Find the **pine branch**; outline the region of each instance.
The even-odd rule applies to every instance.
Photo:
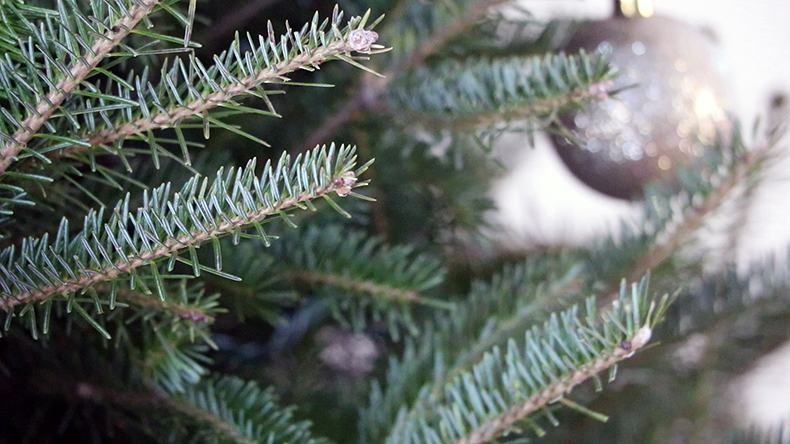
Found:
[[[256,64],[265,62],[266,68],[253,73],[251,67],[241,62],[241,43],[237,36],[233,46],[227,52],[215,57],[215,65],[208,68],[198,67],[198,60],[190,56],[189,67],[178,66],[178,70],[171,73],[163,72],[162,78],[170,82],[177,80],[179,72],[209,73],[214,75],[200,79],[203,84],[213,83],[222,86],[207,94],[197,94],[194,85],[189,87],[189,97],[182,99],[173,107],[159,106],[161,112],[145,112],[137,119],[88,136],[86,144],[72,146],[47,156],[51,161],[61,157],[73,157],[79,153],[157,129],[179,126],[182,121],[196,117],[206,119],[207,111],[219,105],[231,103],[237,96],[253,94],[261,85],[273,83],[287,83],[286,74],[302,69],[308,70],[317,69],[323,63],[353,52],[370,52],[376,40],[376,33],[362,28],[350,29],[343,34],[318,37],[317,19],[313,21],[313,32],[285,36],[281,41],[299,41],[293,48],[298,51],[296,55],[275,53],[271,56],[266,52],[278,47],[272,33],[267,41],[261,40],[259,47],[252,46]],[[225,65],[224,60],[232,62]],[[320,45],[314,48],[308,46]]]
[[[548,387],[527,399],[511,407],[479,428],[454,441],[458,444],[484,444],[504,434],[520,421],[524,420],[529,415],[537,412],[549,404],[560,400],[576,386],[604,371],[632,355],[647,343],[651,335],[651,329],[646,325],[612,351],[604,353],[581,368],[556,380]]]
[[[749,150],[743,145],[740,133],[737,129],[733,131],[733,139],[727,147],[722,141],[707,149],[707,158],[687,171],[680,170],[679,174],[686,183],[682,185],[682,192],[671,197],[671,190],[658,187],[649,192],[645,201],[646,209],[654,225],[652,233],[640,233],[635,235],[632,240],[644,244],[645,248],[636,248],[636,256],[631,259],[627,270],[617,270],[618,275],[623,275],[631,279],[657,267],[669,259],[692,237],[711,215],[745,183],[761,171],[776,158],[778,138],[774,138],[763,141],[757,149]],[[616,287],[610,283],[602,299],[603,303],[616,297]],[[594,261],[590,262],[598,267],[606,262]],[[599,271],[595,273],[600,276],[608,274]],[[614,247],[622,251],[622,245]]]
[[[488,282],[474,282],[468,298],[449,314],[437,313],[436,320],[423,329],[423,335],[434,339],[420,342],[417,346],[408,341],[403,355],[399,360],[391,359],[384,391],[374,383],[369,407],[363,411],[360,423],[361,443],[383,442],[385,433],[400,434],[406,421],[420,416],[442,397],[445,386],[478,363],[492,347],[506,345],[508,339],[519,336],[554,310],[580,300],[577,295],[581,293],[579,275],[583,268],[576,257],[565,255],[546,255],[532,257],[524,263],[507,267]]]
[[[289,274],[289,277],[296,280],[313,284],[320,284],[334,286],[346,291],[365,293],[375,295],[379,295],[397,302],[407,303],[417,301],[421,298],[417,291],[409,289],[400,289],[385,285],[372,283],[367,281],[347,278],[336,275],[314,271],[295,271]]]
[[[176,292],[180,294],[179,300],[172,296],[161,299],[152,297],[152,295],[130,290],[125,288],[121,288],[116,284],[108,287],[96,285],[97,291],[103,293],[115,292],[117,299],[131,306],[137,307],[146,311],[161,311],[171,313],[181,319],[197,323],[209,324],[214,322],[216,314],[225,311],[217,308],[217,295],[201,300],[193,295],[197,289],[185,290],[186,279],[180,282],[181,291]],[[151,317],[148,312],[143,317]],[[110,309],[114,309],[111,304]],[[199,292],[202,297],[202,291]]]
[[[473,0],[469,3],[465,0],[451,0],[443,5],[431,4],[425,6],[430,8],[437,7],[437,10],[446,8],[447,17],[442,17],[430,22],[431,25],[442,24],[436,29],[422,29],[418,31],[429,35],[417,44],[405,55],[396,57],[392,67],[384,71],[382,79],[363,78],[363,82],[356,95],[349,99],[343,106],[317,128],[299,145],[302,151],[329,138],[341,128],[358,118],[364,109],[371,107],[387,92],[390,82],[403,73],[418,66],[429,57],[435,54],[454,38],[469,30],[495,6],[504,3],[508,0]],[[411,18],[404,15],[400,21],[400,26],[414,26]],[[397,27],[398,23],[391,21],[390,29],[394,29],[396,36],[400,33]],[[406,10],[405,5],[402,10]]]
[[[437,443],[484,443],[508,433],[516,422],[525,420],[539,431],[539,427],[528,417],[562,397],[576,385],[630,356],[649,341],[653,327],[662,318],[670,300],[666,295],[659,301],[646,296],[647,287],[644,283],[633,287],[629,298],[623,290],[620,302],[614,304],[612,310],[600,316],[596,315],[595,302],[592,298],[586,303],[587,313],[582,322],[577,308],[553,315],[541,328],[535,327],[527,332],[522,352],[513,340],[509,341],[505,357],[497,346],[470,370],[464,373],[445,386],[445,394],[439,403],[417,411],[417,415],[411,417],[402,415],[386,442]],[[564,402],[573,405],[572,401]]]
[[[162,426],[160,432],[181,442],[208,442],[242,444],[254,444],[264,442],[272,444],[315,444],[328,443],[325,439],[312,437],[310,433],[310,423],[293,419],[293,408],[279,406],[272,389],[262,389],[255,383],[228,376],[211,379],[189,387],[185,393],[169,396],[151,387],[134,392],[113,390],[85,382],[78,382],[69,387],[52,387],[61,391],[70,389],[72,397],[102,405],[107,405],[133,413],[144,411],[151,413],[151,419]]]
[[[195,276],[202,270],[223,274],[218,238],[228,234],[240,235],[245,227],[255,227],[260,236],[266,236],[260,224],[263,219],[275,215],[286,217],[285,211],[303,206],[305,202],[320,197],[330,200],[329,193],[346,196],[356,182],[356,178],[367,166],[352,171],[356,159],[353,148],[342,146],[338,149],[334,145],[298,156],[293,163],[286,153],[275,166],[268,162],[261,176],[255,176],[255,159],[244,168],[217,171],[217,178],[210,186],[207,179],[196,176],[186,183],[180,192],[170,197],[168,184],[145,194],[143,207],[138,208],[136,217],[129,212],[129,195],[116,205],[108,222],[103,222],[102,211],[88,215],[82,232],[69,241],[68,223],[64,220],[52,246],[48,235],[24,241],[17,259],[13,246],[0,252],[1,296],[0,308],[7,310],[60,295],[68,295],[99,282],[123,278],[135,285],[135,269],[149,264],[157,291],[161,291],[163,281],[154,262],[169,257],[169,270],[176,260],[192,265]],[[208,268],[198,262],[195,247],[210,239],[215,248],[215,267]],[[179,257],[182,251],[189,251],[190,259]]]
[[[596,98],[604,99],[611,90],[614,73],[603,58],[591,56],[583,53],[575,56],[553,55],[489,60],[484,59],[459,62],[452,60],[433,68],[422,68],[402,77],[391,86],[386,102],[387,110],[395,116],[405,114],[429,127],[440,125],[458,128],[487,126],[537,115],[547,115],[568,104]]]
[[[433,296],[431,292],[444,281],[445,271],[438,260],[426,254],[419,254],[411,247],[402,245],[388,246],[379,238],[332,223],[327,225],[305,223],[303,227],[285,231],[266,249],[254,244],[247,248],[236,248],[233,255],[225,263],[226,270],[241,277],[241,283],[232,283],[226,280],[216,282],[228,299],[253,309],[260,302],[267,301],[270,306],[286,294],[320,297],[337,320],[358,330],[365,328],[372,319],[386,319],[391,333],[397,338],[404,325],[412,334],[418,330],[413,318],[422,306],[447,310],[454,308],[453,304]]]
[[[104,33],[96,38],[85,54],[73,62],[66,76],[55,85],[46,96],[37,103],[34,110],[30,111],[27,118],[20,123],[20,127],[12,137],[12,141],[4,143],[0,151],[0,176],[4,173],[21,151],[63,102],[98,65],[133,28],[150,13],[160,0],[141,0],[132,4],[126,14],[122,14],[114,24]]]
[[[286,74],[299,70],[313,71],[326,61],[341,59],[358,66],[351,58],[351,52],[373,54],[387,50],[375,43],[378,34],[365,28],[370,12],[362,17],[352,17],[341,30],[342,13],[336,6],[331,20],[320,21],[318,14],[298,31],[287,27],[287,33],[277,38],[270,23],[268,37],[259,36],[256,42],[250,34],[243,40],[237,35],[227,51],[214,57],[214,63],[207,67],[192,54],[170,61],[166,59],[156,84],[150,82],[148,68],[138,75],[131,71],[125,80],[108,69],[114,65],[139,55],[139,51],[123,45],[121,50],[114,52],[112,62],[96,68],[92,74],[98,79],[93,83],[82,82],[84,87],[75,90],[46,124],[51,134],[41,134],[34,146],[27,147],[17,158],[25,160],[17,169],[51,165],[60,158],[69,157],[90,165],[92,171],[106,169],[94,159],[98,153],[117,155],[129,170],[130,166],[125,157],[139,151],[125,146],[127,140],[138,140],[147,143],[156,167],[160,156],[173,156],[152,131],[163,128],[175,128],[178,138],[167,142],[180,145],[185,166],[191,164],[187,142],[181,130],[192,125],[189,120],[203,120],[195,126],[203,128],[206,138],[211,127],[229,130],[265,144],[256,138],[219,120],[222,113],[211,112],[216,105],[228,109],[230,113],[253,113],[277,116],[267,96],[273,92],[264,90],[264,85],[289,83]],[[268,111],[251,108],[238,103],[233,99],[250,95],[262,98],[269,107]],[[174,42],[177,38],[148,32],[134,31],[156,42]],[[12,96],[11,106],[15,109],[25,105],[23,97]],[[45,76],[37,66],[28,68],[31,76]],[[58,175],[69,174],[63,169],[53,168]],[[17,116],[6,113],[5,118],[14,120]]]
[[[250,444],[264,442],[274,444],[298,443],[313,444],[327,443],[325,439],[312,437],[309,430],[310,424],[304,421],[295,421],[293,417],[293,408],[284,408],[276,405],[277,399],[272,389],[262,390],[256,383],[229,376],[225,376],[205,381],[190,388],[187,392],[166,401],[166,406],[172,409],[182,417],[184,422],[198,424],[198,429],[192,433],[194,439]]]

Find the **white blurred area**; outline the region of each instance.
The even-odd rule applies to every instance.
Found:
[[[511,171],[494,185],[494,198],[499,209],[494,218],[502,227],[502,244],[520,250],[538,244],[559,245],[578,245],[618,228],[622,222],[639,223],[639,206],[605,196],[590,189],[578,180],[564,167],[545,136],[536,138],[536,148],[530,149],[525,135],[512,134],[505,137],[500,143],[511,167]],[[655,14],[667,16],[710,29],[717,37],[729,69],[729,80],[737,108],[732,110],[748,133],[757,116],[765,118],[774,94],[790,92],[790,55],[786,46],[790,40],[790,0],[653,0]],[[785,258],[790,241],[790,160],[785,159],[770,171],[755,199],[735,257],[741,267],[770,254]],[[770,428],[782,423],[790,424],[790,344],[756,364],[756,368],[733,385],[733,393],[738,393],[732,407],[745,423]],[[539,18],[600,19],[611,17],[613,9],[612,0],[520,0],[520,4]]]

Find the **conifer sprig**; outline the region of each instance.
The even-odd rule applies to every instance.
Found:
[[[189,434],[182,437],[185,441],[190,438],[200,441],[247,444],[257,443],[286,444],[316,444],[329,443],[326,439],[311,436],[309,422],[295,420],[293,413],[294,408],[277,406],[277,398],[272,389],[261,389],[256,383],[229,376],[211,378],[191,387],[185,393],[174,396],[170,399],[163,400],[162,405],[177,415],[177,418],[162,418],[163,423],[179,423],[191,425]]]
[[[387,105],[395,115],[413,115],[413,120],[430,125],[451,126],[457,128],[485,126],[542,115],[547,115],[571,103],[597,98],[606,98],[612,87],[611,79],[616,75],[604,58],[581,53],[575,56],[557,55],[471,60],[461,62],[454,60],[443,62],[437,67],[423,67],[403,76],[391,86],[387,101]]]
[[[285,153],[274,167],[269,160],[260,176],[256,175],[254,158],[246,167],[218,171],[213,183],[198,175],[187,182],[180,191],[171,196],[169,183],[144,194],[144,205],[133,214],[129,208],[129,195],[115,206],[108,222],[103,221],[103,210],[86,215],[83,231],[71,239],[67,220],[63,221],[53,243],[49,242],[49,235],[28,239],[22,244],[18,257],[13,246],[0,252],[0,308],[8,311],[14,307],[62,295],[71,301],[71,295],[98,282],[109,281],[112,286],[120,280],[130,280],[131,287],[143,282],[135,277],[135,269],[148,264],[155,289],[160,292],[164,285],[156,262],[169,257],[168,269],[172,269],[176,260],[190,264],[196,276],[203,270],[222,274],[222,257],[217,238],[230,234],[237,240],[246,228],[254,228],[257,235],[267,240],[261,222],[271,216],[287,217],[286,211],[306,206],[310,200],[321,197],[331,201],[330,192],[345,197],[356,183],[356,178],[368,165],[353,170],[356,158],[353,147],[342,146],[337,149],[333,144],[329,149],[325,147],[298,156],[293,160]],[[195,248],[210,240],[215,250],[215,262],[212,268],[199,264]],[[181,252],[189,252],[189,258],[179,257]]]
[[[386,443],[485,443],[511,431],[516,422],[525,421],[540,434],[540,428],[530,416],[540,412],[550,415],[545,408],[549,403],[556,402],[574,387],[630,356],[649,341],[653,327],[662,318],[671,300],[668,296],[654,298],[647,295],[647,286],[644,281],[640,286],[633,284],[629,295],[624,284],[621,299],[608,311],[598,316],[593,298],[587,300],[585,315],[579,313],[578,306],[554,315],[541,327],[534,327],[527,332],[521,349],[513,339],[508,342],[507,353],[503,356],[498,346],[486,354],[480,362],[445,386],[444,395],[439,403],[431,405],[416,416],[402,416]]]
[[[136,25],[152,12],[160,0],[136,0],[128,4],[128,9],[118,15],[106,30],[95,28],[91,30],[94,35],[92,43],[88,43],[75,32],[66,39],[67,44],[74,42],[71,46],[80,46],[84,51],[82,56],[70,51],[72,65],[67,69],[53,69],[62,78],[53,86],[51,80],[46,80],[52,87],[44,97],[40,92],[35,93],[39,100],[34,108],[28,108],[28,116],[20,122],[13,121],[19,127],[12,136],[5,135],[3,145],[0,149],[0,176],[4,173],[21,151],[60,106],[63,102],[115,47],[122,40],[127,36]],[[61,14],[78,13],[77,6],[60,3]],[[49,45],[44,36],[35,31],[35,24],[30,24],[33,28],[33,33],[44,47]],[[48,70],[62,65],[62,63],[53,63],[47,58]],[[68,28],[70,20],[60,22],[60,26]],[[85,18],[84,22],[86,26],[96,26]],[[3,66],[4,70],[13,69],[13,66]],[[28,54],[31,61],[36,59],[33,54]],[[28,43],[20,41],[21,46]]]
[[[364,328],[371,319],[386,319],[391,333],[396,339],[400,337],[400,327],[405,326],[415,335],[419,330],[414,320],[414,313],[421,305],[448,310],[455,305],[434,297],[429,292],[444,282],[445,270],[438,260],[427,254],[417,254],[412,247],[403,245],[389,246],[383,244],[382,239],[342,228],[336,224],[320,228],[310,227],[286,233],[281,240],[272,246],[271,253],[276,257],[272,271],[292,285],[306,284],[317,296],[322,297],[336,318],[358,330]]]
[[[383,442],[386,433],[397,434],[409,418],[418,418],[442,397],[446,385],[473,367],[493,347],[506,345],[507,339],[519,335],[553,311],[582,300],[576,295],[580,292],[580,273],[583,269],[577,257],[565,254],[536,256],[522,263],[506,267],[487,282],[473,282],[470,294],[449,313],[438,312],[435,321],[426,326],[424,335],[433,339],[415,344],[408,340],[401,359],[391,359],[384,388],[375,383],[372,388],[370,406],[362,412],[360,423],[361,443]]]
[[[383,32],[388,41],[392,41],[392,51],[389,67],[381,70],[384,74],[383,78],[364,81],[357,94],[349,99],[342,108],[327,119],[307,137],[301,148],[305,150],[328,139],[345,125],[361,116],[361,110],[370,106],[387,93],[390,83],[404,73],[418,66],[428,58],[435,55],[451,41],[479,23],[493,8],[506,2],[508,0],[450,0],[445,2],[435,3],[403,2],[397,10],[403,14],[396,13]]]
[[[757,146],[751,150],[746,145],[737,122],[733,122],[734,127],[729,140],[722,139],[709,146],[702,158],[688,166],[677,166],[681,190],[677,192],[673,184],[654,184],[648,188],[644,206],[647,221],[638,232],[627,232],[621,240],[593,250],[595,255],[590,262],[590,274],[601,277],[622,276],[632,279],[667,262],[686,245],[706,222],[727,200],[737,196],[743,183],[753,180],[771,163],[777,159],[779,139],[774,137],[759,141]],[[617,298],[617,286],[610,281],[600,300],[607,302]],[[603,258],[611,255],[614,251],[618,252],[619,260],[617,264]],[[617,266],[625,264],[625,268]]]
[[[118,19],[105,24],[82,25],[93,22],[80,12],[73,0],[65,0],[59,4],[61,16],[73,14],[80,18],[73,26],[77,28],[66,41],[78,41],[70,46],[87,47],[82,42],[89,37],[96,40],[101,51],[86,58],[71,53],[75,69],[79,68],[77,79],[59,60],[61,56],[44,56],[44,67],[30,63],[38,55],[26,53],[28,43],[18,36],[20,50],[15,65],[9,65],[0,70],[0,82],[11,85],[25,81],[19,88],[24,94],[11,93],[7,98],[9,103],[0,116],[0,132],[7,144],[0,150],[2,165],[0,174],[16,160],[26,160],[15,169],[51,164],[64,156],[89,164],[94,172],[105,168],[94,159],[97,154],[119,155],[127,170],[131,168],[125,157],[140,151],[127,146],[126,140],[138,140],[148,145],[156,166],[159,156],[174,156],[162,146],[163,140],[154,131],[163,128],[175,128],[177,138],[166,142],[180,145],[184,164],[191,164],[187,142],[181,129],[193,125],[190,120],[201,120],[206,138],[211,128],[226,129],[265,143],[241,130],[222,122],[212,110],[218,106],[236,112],[246,112],[277,116],[267,95],[271,93],[266,85],[288,83],[287,74],[299,70],[314,70],[327,61],[339,59],[366,69],[352,58],[351,53],[373,54],[387,49],[375,43],[379,35],[369,29],[377,24],[369,22],[370,11],[362,17],[352,17],[343,25],[343,12],[336,7],[330,19],[321,20],[317,14],[299,30],[287,27],[286,34],[277,37],[270,22],[267,36],[241,38],[237,35],[227,51],[215,56],[211,65],[205,66],[191,51],[192,42],[185,41],[183,48],[155,50],[161,52],[186,52],[182,58],[166,59],[155,81],[147,68],[140,73],[130,72],[126,79],[109,69],[125,60],[140,55],[139,51],[120,42],[128,33],[137,33],[151,41],[147,46],[180,42],[179,38],[131,28],[143,18],[122,13],[137,11],[144,3],[133,0],[128,6],[106,5],[103,0],[91,5],[95,8],[105,7],[120,14]],[[45,21],[51,29],[53,11],[35,8],[45,12],[44,19],[36,16],[24,21],[23,30],[41,40],[41,51],[61,40],[55,30],[37,33],[38,22]],[[258,110],[236,102],[240,96],[257,96],[268,105],[269,110]],[[39,112],[28,104],[34,98],[47,106],[48,112]],[[49,83],[57,95],[57,101],[47,97],[44,90]],[[3,132],[8,126],[18,129],[19,140]],[[190,26],[187,19],[168,6],[161,8],[175,15]],[[45,172],[23,178],[40,181],[47,179]],[[56,175],[73,174],[56,165],[52,170]],[[14,74],[17,64],[21,66],[29,80]],[[50,76],[51,71],[63,78],[56,86]],[[109,63],[102,64],[102,56],[113,55]],[[49,130],[36,135],[43,125]],[[145,14],[158,9],[152,5]]]
[[[215,57],[213,66],[205,67],[195,56],[190,56],[187,62],[178,58],[171,68],[164,66],[160,77],[164,80],[156,86],[148,85],[145,77],[136,79],[139,105],[136,119],[87,134],[87,142],[54,152],[48,156],[52,160],[63,156],[72,157],[82,152],[134,137],[147,141],[151,139],[149,132],[161,128],[178,127],[183,121],[194,118],[202,119],[206,131],[211,127],[228,128],[217,119],[209,116],[208,111],[217,106],[260,114],[277,115],[272,107],[267,111],[257,111],[232,101],[242,95],[257,96],[269,102],[264,91],[259,89],[263,84],[288,83],[286,75],[299,69],[315,70],[323,63],[338,58],[345,59],[350,52],[371,52],[372,48],[383,48],[375,45],[376,33],[365,29],[352,27],[360,22],[358,17],[352,20],[346,30],[340,31],[334,21],[328,33],[323,32],[327,22],[320,24],[316,15],[310,26],[306,25],[301,31],[291,31],[277,40],[272,30],[267,40],[260,36],[257,43],[248,35],[245,43],[250,46],[250,51],[242,52],[242,42],[237,35],[229,50]],[[186,146],[182,144],[182,151],[186,151]]]

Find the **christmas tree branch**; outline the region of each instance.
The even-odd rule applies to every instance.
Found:
[[[555,55],[468,60],[461,62],[450,60],[430,68],[421,68],[403,76],[393,84],[384,106],[394,115],[404,115],[429,127],[439,125],[458,128],[484,126],[525,118],[535,115],[548,115],[571,103],[595,98],[606,99],[613,88],[612,79],[615,73],[603,57],[582,53],[575,55]]]
[[[276,63],[270,63],[267,68],[254,75],[235,78],[232,84],[192,101],[154,114],[143,116],[134,121],[123,124],[111,129],[106,129],[88,137],[86,145],[77,145],[51,153],[47,156],[51,161],[62,157],[70,157],[98,146],[105,145],[156,129],[172,127],[184,120],[198,116],[204,116],[207,111],[216,106],[230,101],[234,98],[252,92],[262,84],[287,82],[285,75],[301,69],[314,69],[323,63],[354,51],[369,51],[376,40],[377,33],[361,29],[354,29],[349,33],[348,38],[309,51],[305,51],[295,57]],[[216,66],[220,66],[219,61],[215,58]]]
[[[547,291],[539,295],[535,295],[535,303],[530,306],[529,310],[517,311],[510,317],[505,317],[483,338],[475,343],[470,349],[459,356],[456,362],[446,373],[442,380],[448,382],[466,371],[482,358],[490,348],[518,334],[518,332],[526,330],[535,320],[539,316],[558,308],[571,295],[578,294],[582,289],[582,279],[574,278],[554,286]],[[431,392],[430,399],[437,399],[441,394],[444,384],[436,384]]]
[[[74,61],[65,78],[58,82],[52,90],[36,104],[35,111],[31,111],[28,117],[20,123],[21,128],[12,136],[13,141],[4,144],[0,150],[0,175],[2,175],[11,164],[15,158],[63,102],[114,48],[124,38],[130,33],[135,26],[149,14],[159,2],[159,0],[140,0],[125,13],[101,36],[97,36],[86,55]]]
[[[479,22],[489,11],[493,7],[506,3],[509,0],[481,0],[475,2],[471,7],[458,16],[456,20],[448,25],[441,28],[431,36],[429,40],[422,42],[410,56],[398,63],[393,72],[392,78],[401,73],[419,66],[429,57],[437,53],[452,40],[466,32],[467,30]]]
[[[67,387],[58,386],[63,395],[132,412],[153,409],[161,413],[159,421],[163,423],[177,422],[190,424],[198,427],[185,432],[191,435],[218,438],[222,441],[241,444],[272,443],[322,443],[327,441],[310,437],[308,423],[295,421],[290,409],[275,405],[276,399],[270,390],[261,390],[256,384],[231,377],[215,379],[190,387],[186,394],[169,396],[152,387],[134,392],[121,392],[85,382],[75,382]],[[56,379],[50,384],[55,385],[60,379]],[[245,393],[239,393],[240,389],[245,389]],[[181,436],[186,441],[189,436]]]
[[[264,236],[260,221],[272,215],[284,216],[287,210],[303,207],[303,203],[335,192],[342,196],[347,195],[356,182],[356,173],[362,173],[366,165],[354,172],[354,148],[343,146],[336,150],[333,144],[328,151],[326,147],[298,156],[293,166],[288,155],[284,154],[274,169],[269,163],[260,177],[255,175],[255,159],[242,169],[231,168],[224,178],[222,169],[217,174],[217,178],[207,191],[208,181],[198,175],[186,183],[180,192],[169,198],[169,184],[155,189],[133,217],[128,210],[128,198],[118,203],[109,222],[105,223],[95,213],[86,216],[85,229],[72,242],[68,242],[68,226],[62,225],[54,246],[48,246],[48,235],[41,239],[30,239],[23,247],[15,265],[13,249],[0,252],[6,264],[0,266],[0,272],[6,278],[0,282],[0,309],[8,310],[16,306],[78,291],[96,283],[113,279],[149,264],[160,298],[163,285],[155,261],[168,257],[191,264],[197,276],[201,268],[211,271],[197,262],[195,247],[211,239],[215,249],[215,271],[222,269],[218,238],[254,226]],[[189,250],[191,259],[179,258],[179,252]],[[97,266],[91,268],[84,264],[92,262]]]
[[[327,119],[307,137],[304,142],[299,145],[301,151],[309,149],[322,141],[327,140],[340,129],[358,118],[364,109],[373,109],[381,96],[385,94],[391,81],[396,78],[402,73],[418,66],[429,57],[441,50],[446,44],[472,27],[493,7],[506,2],[508,0],[482,0],[474,2],[471,7],[453,21],[438,30],[427,40],[418,45],[410,55],[396,63],[394,67],[384,72],[383,78],[377,78],[363,77],[362,84],[355,95],[344,103],[342,107]]]
[[[595,301],[588,298],[585,316],[579,313],[578,307],[551,315],[548,321],[527,331],[522,347],[512,339],[507,343],[507,353],[503,355],[498,346],[492,349],[470,369],[464,372],[443,386],[443,396],[419,407],[413,404],[408,413],[401,411],[385,442],[441,443],[479,443],[488,442],[512,430],[516,422],[523,420],[538,427],[528,416],[540,410],[545,411],[546,405],[560,398],[577,385],[630,356],[649,341],[653,327],[663,318],[672,299],[667,296],[656,298],[647,296],[647,286],[644,280],[641,285],[632,285],[630,295],[623,289],[620,300],[611,306],[610,310],[600,315],[596,314]],[[440,365],[433,372],[444,370]]]
[[[650,327],[643,327],[632,337],[627,340],[610,352],[604,353],[585,366],[552,382],[539,393],[511,407],[506,411],[456,441],[455,444],[482,444],[490,442],[503,434],[529,415],[539,411],[549,404],[557,401],[578,385],[604,371],[621,361],[633,355],[635,351],[646,345],[651,335]]]
[[[579,102],[590,99],[599,98],[610,89],[610,82],[599,82],[586,89],[572,91],[561,96],[546,98],[533,103],[521,106],[513,106],[490,113],[477,115],[440,117],[408,112],[406,118],[420,122],[429,127],[449,127],[456,130],[460,130],[487,127],[516,120],[520,120],[537,115],[546,115],[572,102]],[[400,116],[404,114],[400,109],[393,113],[394,116]]]
[[[425,341],[416,346],[409,343],[400,361],[392,361],[388,370],[386,390],[371,397],[371,407],[364,412],[362,420],[366,436],[363,442],[380,442],[388,435],[399,435],[409,421],[417,418],[442,398],[446,385],[473,367],[492,347],[504,345],[508,339],[519,336],[553,310],[559,309],[579,300],[576,296],[583,282],[579,277],[581,268],[577,258],[564,255],[533,256],[522,264],[506,267],[489,282],[475,282],[466,300],[449,313],[438,313],[434,322],[428,325],[435,341]],[[409,407],[404,416],[401,411],[404,404]]]
[[[296,271],[289,273],[289,277],[296,280],[316,284],[322,284],[329,285],[349,291],[367,293],[376,296],[382,296],[394,301],[405,302],[420,302],[421,296],[417,291],[409,289],[401,289],[364,280],[351,278],[344,276],[314,271]]]
[[[777,154],[775,149],[777,140],[771,139],[752,151],[733,152],[732,167],[725,176],[704,185],[711,188],[700,204],[690,206],[685,213],[681,223],[675,226],[670,226],[663,234],[665,239],[653,244],[649,250],[623,274],[631,279],[657,267],[675,253],[704,223],[707,217],[721,207],[724,201],[732,196],[734,191],[758,171],[760,171],[764,164]],[[601,300],[603,304],[616,298],[617,290],[614,284],[611,284]]]
[[[118,299],[129,304],[145,308],[163,310],[174,314],[184,320],[201,323],[213,323],[215,318],[204,309],[193,304],[176,302],[170,299],[162,300],[140,292],[123,288],[119,288],[115,290]],[[96,291],[111,291],[110,289],[100,286]]]
[[[718,208],[746,178],[757,170],[759,166],[772,156],[775,140],[757,149],[742,154],[734,163],[735,167],[717,184],[701,205],[691,208],[681,224],[675,227],[670,236],[663,242],[656,244],[624,274],[633,281],[658,266],[675,252],[681,244],[697,231],[707,216]],[[466,370],[483,355],[487,349],[513,335],[514,331],[521,329],[538,313],[555,304],[562,295],[575,294],[584,288],[584,275],[580,275],[559,283],[539,297],[534,311],[518,313],[497,323],[496,327],[458,359],[457,363],[447,371],[446,381]],[[621,294],[622,280],[616,284],[611,283],[598,302],[603,306],[610,304]],[[431,393],[432,400],[441,395],[441,385],[436,385]]]

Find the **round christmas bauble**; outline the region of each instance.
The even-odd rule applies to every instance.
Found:
[[[672,19],[660,17],[617,18],[582,24],[567,46],[569,54],[582,49],[605,54],[622,74],[615,80],[614,90],[631,86],[610,98],[559,116],[560,123],[574,136],[553,135],[554,145],[562,160],[577,177],[594,189],[616,198],[631,199],[640,197],[645,184],[656,180],[671,183],[675,181],[675,169],[679,164],[689,165],[715,141],[718,132],[727,131],[727,121],[724,110],[727,104],[723,62],[713,38],[702,31]]]

